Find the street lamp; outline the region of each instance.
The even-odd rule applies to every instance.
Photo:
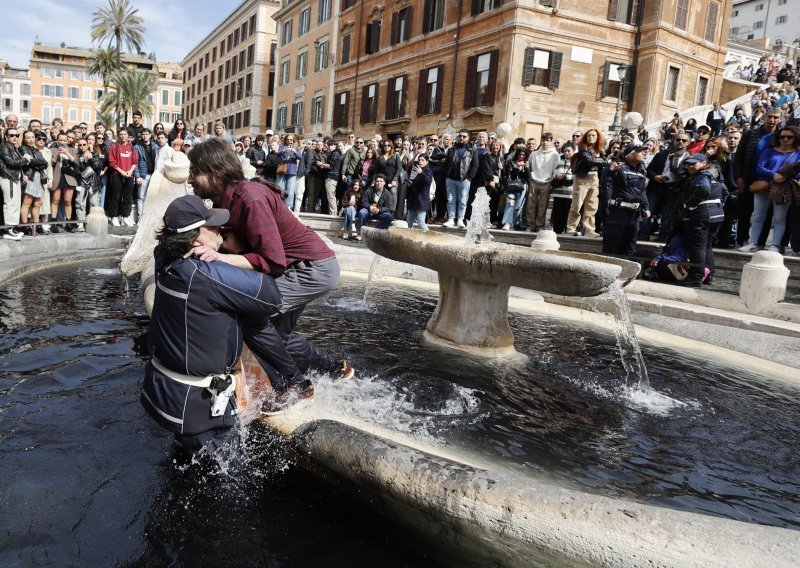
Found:
[[[616,109],[612,125],[610,127],[610,132],[617,133],[622,129],[620,116],[621,104],[621,97],[628,66],[624,64],[622,64],[617,67],[617,71],[619,79],[618,99],[616,105]]]

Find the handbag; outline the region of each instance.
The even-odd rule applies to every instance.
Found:
[[[783,182],[778,182],[772,181],[768,183],[769,199],[776,204],[786,204],[786,193],[787,187],[793,181],[788,179]],[[787,188],[791,191],[790,187]]]
[[[769,182],[761,180],[758,180],[751,183],[749,187],[750,192],[755,193],[763,193],[769,189]]]
[[[278,164],[277,169],[276,171],[277,175],[283,175],[287,174],[288,170],[288,163],[286,162],[282,162]]]

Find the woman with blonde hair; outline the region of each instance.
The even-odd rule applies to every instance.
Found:
[[[584,226],[584,236],[591,237],[600,237],[595,230],[595,215],[598,209],[599,199],[599,172],[606,163],[603,151],[605,145],[602,133],[597,129],[592,128],[586,131],[578,142],[578,148],[572,159],[573,181],[573,189],[572,200],[567,223],[567,235],[578,236],[578,222],[582,222]]]

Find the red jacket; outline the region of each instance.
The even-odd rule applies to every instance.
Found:
[[[132,166],[137,165],[137,154],[130,144],[125,144],[115,143],[110,147],[108,160],[112,175],[120,175],[118,168],[126,172],[131,170]]]

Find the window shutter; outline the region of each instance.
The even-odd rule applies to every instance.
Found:
[[[413,37],[412,31],[413,17],[413,6],[409,6],[407,9],[406,30],[406,34],[407,34],[405,39],[407,40]]]
[[[641,8],[641,4],[642,0],[632,0],[631,3],[629,24],[633,25],[637,25],[639,21],[639,16]]]
[[[423,17],[423,28],[422,30],[423,34],[429,33],[431,24],[432,16],[432,5],[431,7],[432,0],[425,0],[424,6]]]
[[[380,40],[381,24],[381,20],[376,20],[373,24],[373,28],[371,40],[372,40],[372,53],[377,53],[380,49]]]
[[[394,90],[396,79],[391,77],[388,81],[387,90],[388,94],[385,117],[387,121],[396,118],[397,118],[396,111],[396,100],[394,97]]]
[[[349,122],[349,113],[350,105],[349,103],[350,93],[348,90],[345,94],[345,101],[342,114],[343,114],[342,121],[342,126],[346,127]]]
[[[707,18],[704,36],[707,41],[713,42],[715,38],[718,17],[719,5],[713,2],[708,4],[707,13]]]
[[[365,42],[365,53],[368,54],[372,53],[372,41],[371,36],[372,38],[372,33],[373,23],[371,22],[366,25]]]
[[[621,87],[621,99],[629,103],[631,102],[631,96],[633,92],[632,86],[633,86],[635,78],[636,70],[635,66],[628,66],[625,78]]]
[[[364,124],[368,122],[368,86],[366,85],[362,87],[361,106],[361,123]]]
[[[401,103],[398,109],[397,118],[406,116],[406,110],[408,87],[408,75],[402,75],[403,84],[402,95]]]
[[[562,64],[563,56],[562,52],[551,52],[551,63],[550,76],[549,89],[554,90],[558,88],[560,83],[561,68]]]
[[[480,102],[482,106],[486,106],[494,104],[497,80],[499,55],[499,50],[494,50],[490,52],[490,57],[489,78],[484,100]]]
[[[481,0],[472,0],[471,7],[471,16],[475,16],[481,13]]]
[[[607,60],[603,67],[603,78],[602,83],[601,98],[608,96],[608,87],[610,67],[610,64]]]
[[[444,65],[439,65],[437,73],[437,80],[436,95],[434,107],[434,113],[438,114],[441,112],[441,108],[443,96],[444,80]]]
[[[390,44],[393,45],[397,44],[399,41],[399,28],[400,20],[398,11],[392,14],[391,31]]]
[[[332,119],[333,123],[333,127],[336,128],[341,126],[341,110],[340,106],[339,101],[340,100],[339,95],[335,95],[335,104],[333,110],[333,115]]]
[[[427,102],[427,83],[428,69],[422,69],[419,73],[419,77],[417,101],[417,115],[424,115],[426,110],[425,106]]]
[[[534,60],[535,49],[531,47],[525,48],[522,85],[526,86],[533,84],[534,68],[533,66]]]
[[[467,60],[467,72],[465,80],[464,103],[464,107],[466,110],[475,106],[474,94],[475,88],[475,83],[477,71],[477,56],[470,56]]]
[[[611,0],[609,4],[607,19],[611,21],[619,21],[619,0]]]

